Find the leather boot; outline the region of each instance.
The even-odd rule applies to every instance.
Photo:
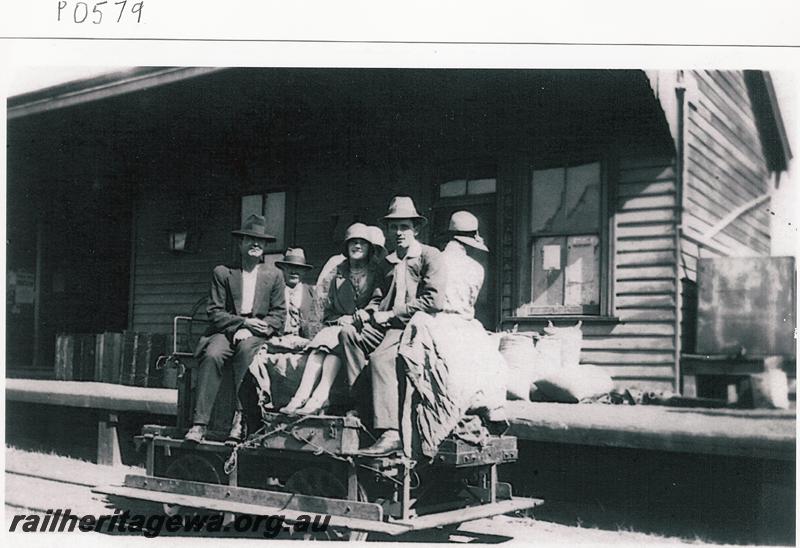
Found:
[[[225,442],[225,445],[235,446],[245,438],[246,434],[246,427],[242,411],[237,410],[234,415],[231,429]]]
[[[202,424],[195,424],[188,430],[184,437],[184,441],[192,443],[198,443],[204,439],[207,431],[207,426]]]
[[[398,430],[386,430],[375,443],[370,447],[359,451],[359,454],[363,456],[372,456],[376,457],[381,456],[387,456],[402,450],[402,444]]]

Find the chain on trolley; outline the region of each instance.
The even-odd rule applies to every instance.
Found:
[[[266,426],[262,426],[251,436],[236,445],[224,465],[224,470],[225,474],[229,475],[235,471],[238,465],[238,452],[242,449],[252,449],[261,446],[264,440],[271,436],[284,431],[289,428],[293,428],[310,417],[304,416],[290,423],[284,423],[269,431],[265,432]]]
[[[346,463],[350,466],[356,464],[360,467],[374,472],[382,476],[386,479],[402,486],[402,482],[394,478],[377,468],[359,462],[355,462],[352,456],[345,457],[338,455],[302,436],[294,428],[311,416],[304,416],[292,422],[284,423],[269,431],[263,432],[267,426],[262,427],[246,440],[236,445],[224,465],[224,471],[228,476],[235,471],[238,465],[238,452],[243,449],[249,449],[256,448],[262,445],[263,441],[271,436],[288,430],[290,435],[296,440],[313,448],[315,455],[326,455],[335,460]],[[374,440],[374,436],[361,424],[360,428]],[[412,459],[407,465],[413,469],[417,463]]]

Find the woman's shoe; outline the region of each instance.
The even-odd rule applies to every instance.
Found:
[[[288,414],[289,415],[296,414],[300,408],[307,404],[309,398],[302,399],[293,397],[288,404],[280,409],[279,410],[280,413]]]
[[[329,397],[321,401],[312,397],[312,398],[307,401],[303,407],[294,411],[298,415],[318,415],[325,413],[330,404]]]

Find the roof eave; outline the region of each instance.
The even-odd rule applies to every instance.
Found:
[[[788,137],[781,113],[777,96],[770,74],[766,71],[752,70],[745,70],[744,74],[753,109],[769,169],[774,172],[786,171],[792,155]]]
[[[139,67],[133,69],[111,73],[91,78],[72,81],[31,92],[9,97],[7,101],[7,119],[9,120],[68,107],[150,88],[216,72],[223,69],[219,68],[199,67]]]

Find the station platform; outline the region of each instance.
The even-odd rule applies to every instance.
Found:
[[[792,410],[701,409],[643,405],[570,404],[508,401],[507,410],[511,425],[508,433],[523,440],[604,447],[613,447],[777,460],[794,461],[796,452],[796,412]],[[135,387],[104,383],[29,379],[6,379],[6,401],[101,410],[111,413],[137,412],[158,415],[174,416],[177,411],[177,391],[173,389]]]

